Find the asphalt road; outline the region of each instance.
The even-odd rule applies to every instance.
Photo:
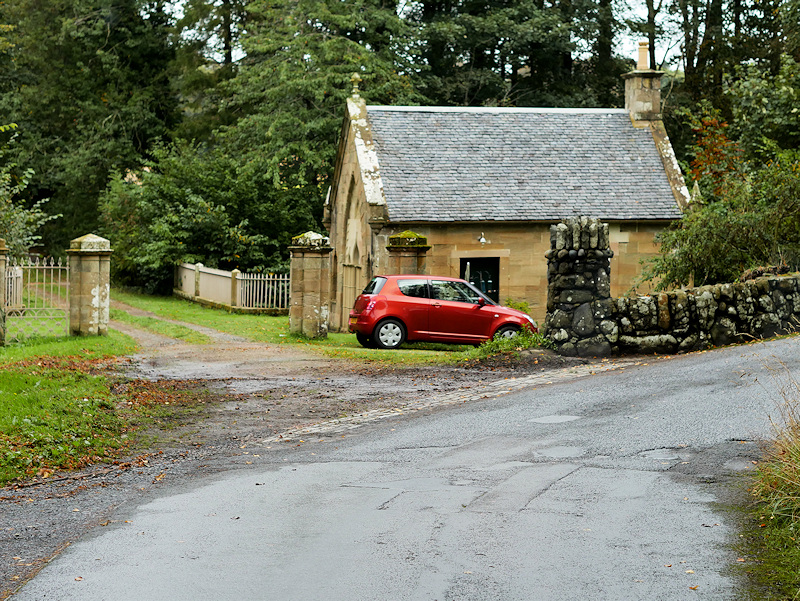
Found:
[[[740,494],[759,451],[753,441],[769,433],[769,416],[777,417],[781,371],[800,376],[800,341],[796,338],[677,357],[627,369],[519,391],[500,397],[376,422],[347,437],[251,449],[254,464],[119,508],[111,525],[99,527],[61,554],[14,596],[15,600],[332,600],[668,600],[741,598],[741,586],[729,568],[736,563],[734,518],[721,505]]]

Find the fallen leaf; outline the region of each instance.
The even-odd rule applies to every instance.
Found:
[[[83,579],[83,577],[77,577],[76,576],[75,581],[82,581]]]
[[[689,574],[693,574],[694,572],[694,570],[686,570],[686,573]]]
[[[690,586],[689,589],[692,590],[697,590],[698,588],[698,586]]]

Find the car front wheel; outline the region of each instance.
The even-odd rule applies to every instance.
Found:
[[[517,336],[520,330],[519,326],[511,325],[505,325],[498,329],[494,336],[495,339],[504,338],[513,338]]]
[[[404,326],[400,321],[393,319],[387,319],[378,324],[373,333],[372,339],[377,346],[382,349],[396,349],[404,342],[406,334]]]

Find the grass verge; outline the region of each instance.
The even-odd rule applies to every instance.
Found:
[[[763,459],[759,464],[750,491],[754,498],[754,504],[746,511],[742,536],[743,569],[752,585],[751,599],[771,601],[800,599],[800,388],[795,380],[787,376],[776,379],[782,400],[780,407],[780,419],[773,422],[773,436],[763,444]]]
[[[122,381],[106,368],[117,356],[130,354],[136,350],[135,341],[113,329],[107,337],[80,337],[39,338],[0,348],[0,485],[38,478],[47,478],[60,471],[78,469],[94,464],[112,462],[137,447],[153,441],[146,437],[151,425],[162,431],[180,423],[185,416],[203,410],[207,394],[191,382],[170,382]]]
[[[133,352],[137,346],[131,339],[113,331],[108,337],[39,338],[0,348],[0,483],[36,476],[46,476],[58,469],[71,469],[106,460],[124,446],[125,423],[117,413],[107,379],[97,373],[99,364],[114,356]]]
[[[190,344],[209,344],[212,340],[210,337],[202,333],[182,325],[171,323],[154,317],[133,315],[127,312],[112,308],[110,311],[110,319],[130,324],[138,328],[154,332],[161,335],[180,340]]]

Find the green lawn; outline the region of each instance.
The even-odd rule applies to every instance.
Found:
[[[113,331],[109,337],[67,337],[34,339],[0,348],[0,472],[0,484],[17,479],[48,475],[56,470],[77,468],[112,458],[126,443],[126,421],[116,410],[117,399],[111,392],[109,383],[105,377],[91,374],[93,363],[117,355],[129,354],[137,350],[134,340]]]

